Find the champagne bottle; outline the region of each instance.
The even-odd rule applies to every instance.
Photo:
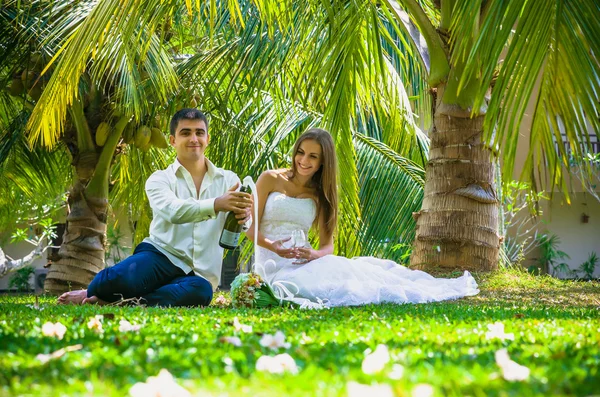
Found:
[[[235,249],[239,244],[239,238],[242,231],[242,225],[238,223],[239,220],[235,217],[235,213],[231,211],[227,215],[226,219],[220,238],[219,245],[223,248],[231,250]],[[251,191],[250,186],[242,185],[239,192],[250,193]]]

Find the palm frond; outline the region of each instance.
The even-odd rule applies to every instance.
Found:
[[[394,18],[397,22],[396,26],[403,29],[408,37],[410,37],[413,45],[418,52],[424,69],[428,72],[428,82],[431,87],[437,87],[442,81],[446,80],[449,70],[449,66],[444,43],[442,39],[436,30],[442,20],[440,11],[431,1],[401,0],[385,0],[386,12]]]
[[[50,216],[58,217],[62,215],[52,212],[60,207],[71,180],[72,176],[70,157],[65,148],[61,145],[50,151],[41,147],[29,148],[25,133],[25,127],[30,113],[25,110],[16,115],[10,123],[6,124],[2,123],[0,131],[0,189],[3,193],[0,199],[0,230],[9,230],[22,222],[37,221]]]
[[[358,122],[363,125],[358,129],[363,133],[380,141],[390,147],[393,151],[414,161],[424,166],[427,160],[428,154],[429,138],[417,127],[408,97],[400,76],[390,62],[387,62],[389,83],[379,89],[386,93],[374,109],[365,106],[357,110],[358,117],[363,118]]]
[[[57,34],[51,39],[61,45],[50,64],[56,65],[49,82],[35,108],[29,123],[31,133],[30,140],[48,146],[53,146],[63,130],[67,109],[79,93],[80,78],[89,67],[95,79],[111,78],[117,90],[121,107],[137,117],[148,113],[147,107],[149,100],[155,100],[161,103],[167,103],[170,98],[170,93],[178,90],[177,83],[169,58],[154,33],[161,27],[164,17],[171,12],[173,5],[157,0],[146,1],[142,8],[136,0],[121,1],[85,2],[78,9],[85,14],[74,20],[68,17],[58,19],[52,30]],[[144,84],[141,71],[136,68],[141,64],[149,71],[155,72],[152,79]]]
[[[395,27],[396,22],[389,13],[384,13],[385,17],[380,18],[384,27],[382,37],[384,41],[383,46],[384,50],[389,58],[391,63],[411,102],[414,114],[413,118],[419,116],[420,120],[415,121],[422,130],[428,130],[432,124],[431,105],[431,97],[427,80],[428,71],[419,60],[419,57],[411,50],[414,46],[406,35],[406,32]],[[427,49],[424,50],[428,57]]]
[[[517,148],[520,144],[519,131],[527,108],[532,101],[535,105],[528,144],[529,148],[521,179],[537,178],[534,182],[551,187],[558,185],[568,194],[567,180],[568,156],[564,149],[563,140],[570,142],[571,151],[576,158],[583,158],[590,149],[589,131],[599,131],[600,63],[598,59],[600,44],[596,38],[600,29],[600,22],[594,17],[600,13],[600,5],[593,0],[573,1],[531,1],[519,2],[487,1],[484,9],[477,9],[480,1],[457,1],[453,17],[453,63],[466,59],[466,66],[461,77],[460,87],[466,86],[470,80],[477,79],[482,81],[472,109],[479,109],[486,100],[488,89],[499,69],[499,74],[492,92],[485,123],[486,137],[496,150],[503,148],[503,174],[507,181],[512,179]],[[580,168],[588,180],[593,171],[589,162]],[[477,15],[481,15],[480,25],[464,21],[475,21]],[[472,46],[465,45],[472,36],[476,37]],[[504,62],[499,61],[505,53]],[[538,176],[533,176],[536,167]]]
[[[111,207],[126,211],[131,221],[135,223],[134,238],[135,244],[139,243],[148,233],[152,215],[145,192],[145,183],[139,183],[147,180],[151,174],[157,170],[164,169],[175,160],[175,152],[170,149],[159,149],[152,146],[146,153],[130,144],[124,152],[116,157],[116,162],[112,169],[111,178],[110,203]]]
[[[487,1],[484,13],[482,7],[483,2],[479,0],[472,1],[458,0],[453,11],[451,29],[451,61],[454,66],[461,63],[466,64],[460,76],[459,91],[470,81],[474,79],[481,80],[480,90],[477,94],[473,105],[473,109],[479,109],[482,105],[499,63],[504,50],[510,42],[510,38],[514,33],[513,29],[523,9],[524,2]]]
[[[547,169],[551,177],[538,181],[551,186],[561,184],[567,194],[563,166],[569,166],[562,142],[564,137],[568,140],[573,156],[582,157],[590,150],[590,131],[600,131],[600,64],[598,57],[600,45],[592,34],[600,31],[600,22],[593,15],[600,13],[600,6],[594,0],[584,0],[579,2],[527,2],[519,20],[515,37],[510,47],[491,100],[486,125],[489,132],[497,125],[498,133],[495,137],[489,136],[495,145],[503,140],[505,151],[503,172],[508,178],[512,175],[519,137],[518,131],[529,100],[539,81],[539,87],[529,143],[530,148],[524,168],[523,177],[528,177],[536,164],[538,170]],[[587,172],[592,172],[588,163]]]
[[[475,0],[471,1],[461,0],[457,0],[454,4],[452,11],[452,16],[450,29],[451,63],[455,65],[462,61],[464,61],[471,51],[475,38],[478,36],[480,28],[480,17],[482,4],[483,0]]]
[[[360,193],[362,219],[359,237],[361,241],[361,255],[376,255],[402,262],[407,261],[406,252],[414,237],[416,223],[411,214],[419,210],[422,202],[425,172],[423,167],[399,155],[382,143],[361,134],[356,134],[356,145],[358,157]]]

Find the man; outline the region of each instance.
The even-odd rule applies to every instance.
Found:
[[[218,242],[228,212],[233,210],[240,224],[249,224],[253,197],[249,194],[238,192],[239,179],[233,172],[217,168],[205,156],[205,151],[209,143],[208,122],[204,114],[196,109],[182,109],[173,116],[170,125],[170,143],[175,149],[178,158],[166,169],[153,173],[147,181],[145,188],[153,213],[153,218],[150,228],[150,236],[137,246],[132,256],[117,264],[98,273],[86,290],[68,292],[58,297],[58,303],[63,304],[107,303],[130,298],[139,298],[149,306],[204,306],[211,302],[213,291],[218,285],[221,272],[223,251]]]

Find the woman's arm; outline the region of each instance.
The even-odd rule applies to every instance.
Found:
[[[277,183],[278,173],[273,170],[267,170],[261,174],[256,183],[256,186],[258,198],[258,219],[254,220],[260,226],[267,198],[270,193],[274,191]],[[271,240],[267,238],[261,233],[259,227],[258,235],[255,239],[254,232],[254,225],[251,225],[247,233],[247,237],[258,245],[278,254],[280,256],[286,258],[294,258],[294,250],[284,248],[282,243],[290,239],[276,240]]]
[[[319,258],[326,255],[332,254],[334,249],[333,242],[333,235],[331,231],[327,231],[325,225],[326,221],[322,210],[319,217],[319,249],[317,250],[310,248],[296,248],[295,257],[301,260],[295,263],[302,264]]]

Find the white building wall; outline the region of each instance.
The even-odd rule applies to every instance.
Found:
[[[549,233],[556,234],[560,240],[559,249],[571,257],[563,261],[569,265],[570,269],[576,269],[588,259],[590,253],[595,252],[600,259],[600,202],[586,193],[572,193],[571,204],[567,204],[562,194],[557,194],[550,200],[541,203],[544,212],[543,221],[537,226],[540,231],[548,230]],[[600,277],[600,260],[594,272],[594,277]],[[589,216],[587,223],[583,223],[582,214]],[[557,274],[562,278],[564,274]]]
[[[14,259],[20,259],[29,254],[35,247],[27,242],[21,242],[14,244],[4,245],[2,248],[5,254],[10,257]],[[0,291],[5,291],[9,289],[9,284],[11,276],[14,272],[8,274],[0,279]],[[42,268],[47,263],[46,256],[45,252],[41,257],[36,259],[31,265],[32,267],[37,268]],[[33,289],[33,275],[30,279],[30,284]]]
[[[106,262],[107,266],[112,266],[119,258],[123,259],[132,254],[132,233],[127,216],[126,211],[121,211],[117,217],[110,217],[108,221],[111,226],[117,225],[122,236],[118,243],[123,248],[117,252],[116,247],[112,246],[107,257]],[[15,244],[5,243],[2,247],[5,254],[15,259],[19,259],[30,253],[36,247],[26,242],[20,242]],[[13,271],[0,279],[0,291],[8,291],[10,279],[14,273]],[[46,252],[41,257],[37,259],[30,265],[36,269],[42,268],[48,263]],[[10,241],[10,235],[12,232],[7,232],[0,235],[0,241]],[[33,275],[30,279],[30,284],[33,290]]]
[[[565,261],[572,270],[578,267],[586,260],[591,252],[596,252],[600,257],[600,201],[587,192],[580,179],[574,176],[575,168],[570,169],[563,166],[566,184],[570,193],[570,205],[558,186],[554,186],[554,193],[551,200],[541,200],[540,205],[543,212],[536,228],[539,233],[549,232],[558,236],[561,241],[559,248],[571,257]],[[529,146],[529,140],[539,85],[538,81],[523,118],[520,128],[520,138],[516,154],[513,179],[517,180],[521,177]],[[523,265],[528,266],[536,263],[539,256],[539,251],[535,250],[527,255]],[[550,196],[548,182],[538,180],[536,184],[546,190],[546,196]],[[593,140],[597,139],[600,131],[594,131],[590,128],[589,132]],[[582,223],[581,219],[583,212],[589,216],[589,223]],[[600,182],[595,187],[596,194],[600,197]],[[600,277],[600,263],[595,272],[595,277]],[[596,175],[594,181],[600,181],[600,175]],[[531,170],[525,170],[525,174],[531,174]],[[558,277],[566,277],[562,273]]]

